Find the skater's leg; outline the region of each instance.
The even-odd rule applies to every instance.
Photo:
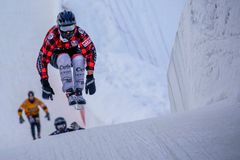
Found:
[[[84,57],[80,54],[75,54],[74,56],[73,54],[72,61],[73,69],[74,85],[74,90],[79,89],[83,90],[84,84],[84,79],[85,65],[85,61]]]
[[[35,118],[36,125],[37,129],[37,134],[38,138],[41,138],[41,127],[40,120],[39,116]]]
[[[64,93],[65,91],[68,99],[69,105],[73,105],[76,104],[75,95],[72,77],[71,64],[71,59],[69,55],[65,53],[64,54],[60,54],[57,59],[57,64],[60,71],[61,80],[63,85],[62,89]]]
[[[36,139],[35,134],[35,124],[33,123],[30,124],[31,128],[31,131],[33,139],[34,141]]]
[[[76,94],[77,103],[80,104],[86,104],[86,102],[84,98],[82,96],[82,92],[84,85],[84,79],[85,65],[85,61],[84,57],[80,54],[77,54],[73,55],[72,59],[73,71],[74,83],[74,87]]]
[[[34,141],[36,139],[35,134],[35,127],[34,123],[35,123],[33,118],[34,117],[31,116],[27,117],[30,124],[31,133],[33,138]]]
[[[73,88],[72,72],[71,69],[71,60],[70,56],[66,53],[62,53],[64,54],[60,54],[57,59],[57,63],[60,73],[61,80],[63,85],[62,88],[63,92],[65,92],[69,89]]]

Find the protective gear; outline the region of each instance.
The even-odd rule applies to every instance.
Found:
[[[60,30],[60,34],[63,39],[65,39],[69,40],[73,37],[75,30],[71,31],[67,31],[65,32]]]
[[[64,10],[64,11],[59,13],[57,18],[57,22],[59,29],[61,37],[69,40],[73,37],[75,30],[76,26],[76,22],[74,14],[70,11],[68,11]]]
[[[76,98],[74,90],[71,88],[66,91],[66,95],[68,99],[69,105],[75,105],[76,103]]]
[[[71,25],[76,24],[76,22],[74,14],[70,11],[69,11],[63,10],[65,11],[60,12],[57,17],[57,22],[58,26],[67,26]]]
[[[73,88],[72,72],[71,69],[71,60],[70,56],[66,53],[62,53],[64,54],[60,54],[57,59],[57,63],[60,73],[60,75],[63,87],[62,85],[62,88],[63,92],[66,92],[69,88]]]
[[[93,95],[96,91],[95,80],[93,76],[94,75],[87,75],[86,78],[85,90],[86,94],[90,93],[88,94]]]
[[[86,104],[86,100],[84,99],[82,95],[80,95],[76,96],[76,98],[77,104],[81,105],[85,105]]]
[[[50,116],[49,112],[46,112],[45,118],[49,121],[50,121]]]
[[[44,99],[48,99],[46,100],[50,99],[53,100],[53,95],[55,94],[48,81],[48,79],[41,79],[42,87],[42,98]]]
[[[72,55],[72,60],[70,56],[70,55],[66,53],[61,53],[63,54],[59,54],[57,60],[57,65],[60,72],[60,75],[63,87],[62,85],[62,89],[65,93],[67,89],[72,88],[79,88],[83,89],[84,87],[84,77],[85,65],[85,61],[84,57],[80,54],[76,54]],[[71,65],[73,68],[73,75],[72,74]],[[73,82],[74,79],[74,84]],[[71,77],[73,76],[73,78]]]
[[[59,29],[63,32],[73,31],[75,29],[76,25],[74,23],[73,25],[65,26],[59,26]]]
[[[85,65],[85,61],[84,57],[80,54],[75,54],[74,56],[73,54],[72,61],[73,72],[74,84],[74,89],[76,90],[78,88],[82,90],[83,90],[84,86],[84,81]]]
[[[54,123],[56,130],[60,131],[64,131],[67,127],[67,124],[64,118],[63,117],[59,117],[55,119]]]
[[[29,91],[28,93],[28,97],[34,97],[34,92],[33,91]]]
[[[77,122],[72,122],[70,126],[71,129],[75,130],[79,130],[81,128]]]
[[[77,104],[83,105],[86,104],[86,100],[83,98],[82,93],[82,89],[78,88],[76,90],[76,100]]]
[[[24,120],[22,116],[19,117],[19,122],[20,124],[24,123],[25,120]]]
[[[69,26],[60,26],[59,28],[60,34],[62,38],[67,38],[65,39],[70,40],[73,36],[75,32],[76,25],[71,25]]]

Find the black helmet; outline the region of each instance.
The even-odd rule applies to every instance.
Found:
[[[60,12],[57,17],[57,22],[59,30],[61,37],[66,39],[69,40],[73,37],[75,30],[76,26],[76,22],[74,14],[70,11],[63,10],[65,11]]]
[[[29,91],[28,93],[28,97],[32,96],[33,98],[34,96],[34,92],[33,91]]]
[[[59,117],[55,119],[54,123],[56,130],[60,131],[64,131],[67,127],[67,124],[64,118],[63,117]]]
[[[58,26],[66,26],[75,25],[76,23],[75,17],[73,13],[71,11],[67,11],[65,10],[61,12],[60,12],[57,17],[57,22]]]
[[[70,126],[71,129],[76,130],[80,129],[81,128],[77,122],[72,122]]]
[[[29,99],[30,103],[34,103],[35,99],[34,96],[34,92],[33,91],[29,91],[28,94],[28,101]]]

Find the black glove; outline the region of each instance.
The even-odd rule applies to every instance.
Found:
[[[49,122],[50,120],[50,115],[48,111],[45,116],[45,117]]]
[[[19,122],[20,124],[24,123],[25,120],[24,120],[22,116],[19,117]]]
[[[86,78],[85,90],[86,94],[90,93],[88,94],[93,95],[96,91],[95,80],[93,76],[94,75],[87,75]]]
[[[41,79],[42,87],[42,98],[44,99],[48,99],[46,100],[50,99],[53,100],[53,95],[55,94],[48,81],[48,79]]]

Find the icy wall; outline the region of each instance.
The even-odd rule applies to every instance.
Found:
[[[175,43],[173,48],[168,72],[169,92],[171,107],[172,111],[180,111],[203,106],[219,102],[229,104],[238,103],[240,100],[240,33],[240,0],[189,0],[182,15],[178,31],[176,35]]]
[[[90,0],[86,1],[82,0],[62,0],[62,8],[71,10],[75,13],[78,25],[88,32],[96,46],[98,56],[96,65],[95,74],[97,89],[95,96],[86,96],[88,103],[88,108],[92,109],[95,115],[106,124],[113,124],[158,116],[170,112],[167,88],[167,79],[166,77],[169,59],[168,51],[171,47],[174,41],[176,31],[185,0],[174,0],[170,1],[162,0],[141,0],[137,1],[133,0],[123,0],[119,1],[111,0],[100,0],[102,1]]]

